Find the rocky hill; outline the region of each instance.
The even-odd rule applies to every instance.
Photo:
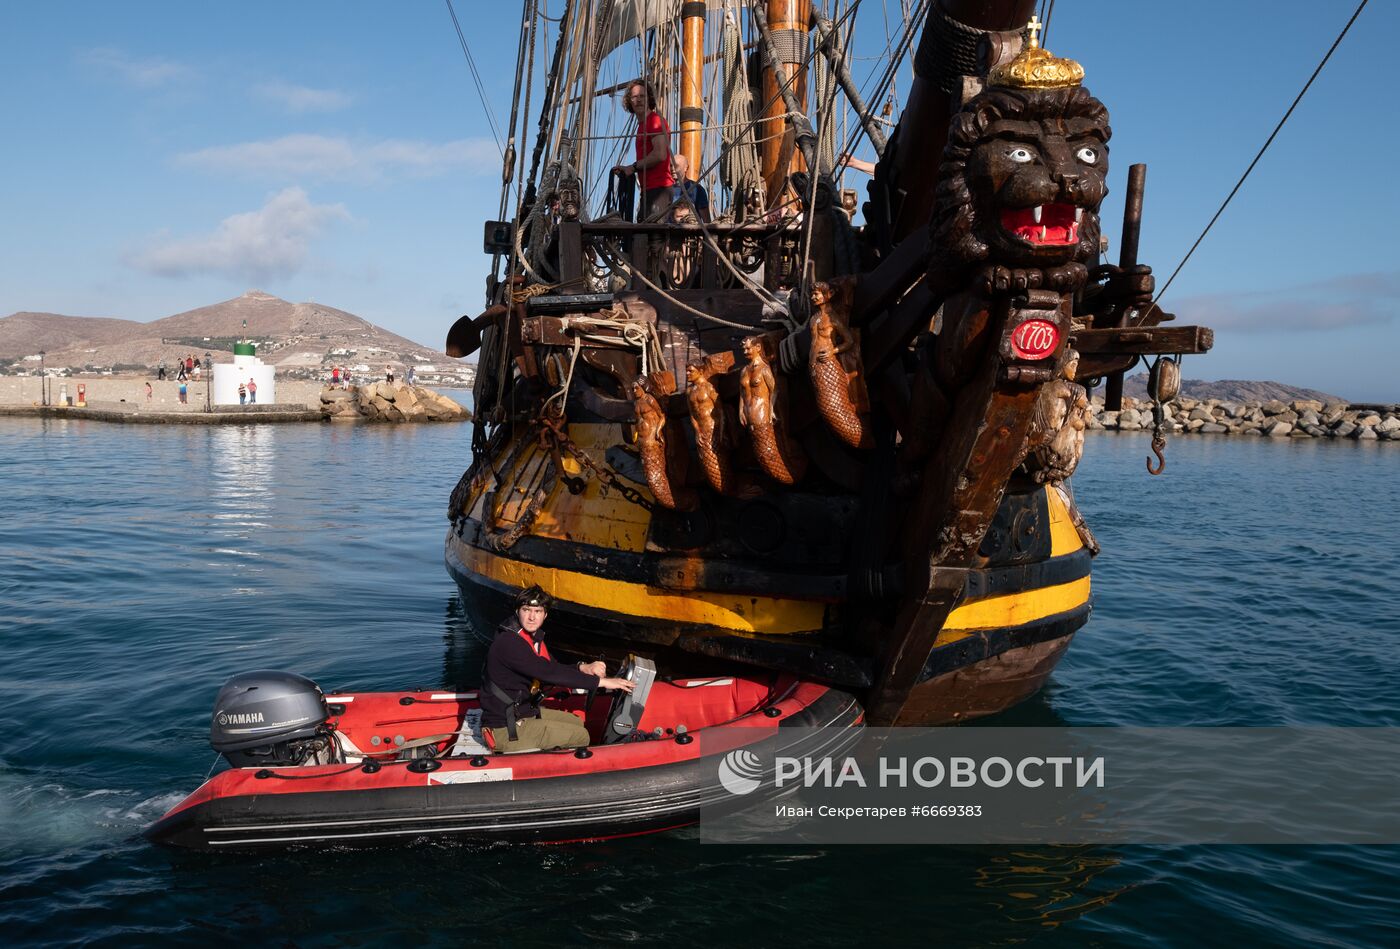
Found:
[[[128,320],[109,318],[73,317],[49,313],[17,312],[0,320],[0,358],[15,359],[42,351],[54,352],[79,347],[93,347],[119,341],[133,333],[141,331],[143,324]]]
[[[169,363],[189,353],[230,353],[234,340],[248,338],[258,343],[259,357],[284,369],[315,373],[334,364],[362,367],[359,371],[378,374],[386,364],[432,366],[437,374],[470,375],[470,367],[436,350],[395,334],[349,312],[318,303],[293,303],[254,289],[236,298],[148,322],[103,318],[72,317],[48,313],[20,312],[0,319],[0,360],[28,366],[29,358],[43,349],[45,365],[52,367],[115,369],[153,367],[163,359]]]
[[[1287,403],[1297,400],[1313,400],[1324,403],[1346,402],[1347,400],[1321,391],[1269,381],[1220,380],[1213,382],[1198,380],[1182,380],[1180,397],[1201,401],[1212,400],[1237,403],[1262,403],[1274,400]],[[1124,379],[1124,394],[1137,399],[1146,399],[1147,373],[1140,373]]]

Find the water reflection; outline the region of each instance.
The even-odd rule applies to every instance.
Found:
[[[189,470],[201,472],[207,481],[210,567],[230,569],[234,577],[246,580],[263,571],[257,563],[267,546],[257,535],[270,527],[276,448],[274,432],[268,425],[211,426],[207,443],[209,457]],[[255,593],[251,587],[238,583],[231,592],[238,596]]]
[[[214,426],[209,435],[209,462],[204,472],[209,482],[209,494],[215,526],[223,528],[259,528],[267,526],[260,518],[270,512],[276,452],[275,433],[270,426],[260,425]]]
[[[443,686],[455,690],[474,689],[480,685],[486,653],[491,638],[480,630],[480,619],[474,620],[466,608],[460,593],[454,593],[446,599],[444,623],[444,657]]]
[[[1047,847],[999,851],[970,875],[974,886],[980,891],[991,912],[1007,923],[1052,928],[1077,919],[1113,901],[1122,890],[1109,889],[1098,891],[1091,885],[1097,876],[1120,865],[1120,857],[1104,848],[1081,846],[1045,846]]]

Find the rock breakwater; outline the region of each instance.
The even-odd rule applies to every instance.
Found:
[[[1181,398],[1163,407],[1171,433],[1237,435],[1280,438],[1346,438],[1360,440],[1400,441],[1400,404],[1354,404],[1310,400],[1246,402]],[[1154,424],[1151,402],[1124,397],[1121,411],[1105,411],[1101,394],[1093,397],[1086,427],[1091,430],[1152,431]]]
[[[332,421],[351,420],[405,422],[465,421],[471,419],[471,413],[457,402],[426,387],[399,383],[377,382],[362,386],[326,387],[320,394],[321,411],[324,416]]]

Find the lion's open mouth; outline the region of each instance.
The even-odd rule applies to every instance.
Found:
[[[1026,208],[1001,210],[1001,221],[1003,228],[1030,244],[1060,246],[1077,244],[1083,208],[1071,204],[1058,203]]]

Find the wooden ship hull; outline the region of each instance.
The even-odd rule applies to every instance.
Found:
[[[449,355],[480,353],[472,463],[451,496],[444,558],[473,620],[491,629],[519,589],[537,583],[555,596],[550,636],[583,656],[643,650],[687,672],[747,665],[779,670],[857,693],[872,724],[924,725],[962,721],[998,712],[1038,691],[1091,613],[1090,566],[1097,547],[1068,486],[1083,447],[1087,384],[1106,378],[1110,402],[1121,397],[1121,374],[1142,358],[1208,350],[1209,329],[1162,326],[1173,318],[1151,304],[1151,271],[1135,261],[1144,173],[1134,166],[1118,266],[1100,265],[1098,206],[1106,192],[1108,113],[1081,85],[1083,69],[1037,48],[1027,0],[934,3],[908,33],[918,37],[913,89],[888,141],[844,72],[839,30],[800,0],[738,3],[763,67],[751,76],[755,138],[725,138],[724,153],[748,146],[757,160],[747,180],[731,161],[722,189],[730,207],[709,223],[690,213],[589,215],[590,151],[567,143],[587,139],[589,109],[567,91],[598,80],[596,57],[571,68],[570,50],[607,49],[590,30],[608,30],[606,16],[577,22],[578,44],[569,45],[571,16],[593,8],[577,0],[566,11],[546,102],[575,103],[555,120],[571,130],[541,176],[531,169],[514,220],[488,223],[486,250],[494,255],[486,311],[461,318],[448,334]],[[845,89],[878,155],[860,228],[852,225],[853,193],[841,192],[821,148],[822,105],[808,111],[806,68],[825,57],[827,106]],[[681,154],[700,167],[696,64],[722,3],[685,3],[678,29]],[[1156,396],[1168,399],[1174,363],[1162,358],[1153,373]]]
[[[495,491],[481,491],[468,498],[446,539],[444,559],[478,628],[491,629],[519,589],[538,583],[557,599],[550,618],[551,636],[587,653],[619,644],[667,654],[693,671],[697,657],[777,668],[853,690],[870,690],[874,674],[869,651],[849,642],[851,600],[842,561],[810,562],[823,553],[821,540],[780,536],[777,509],[762,501],[720,506],[694,515],[704,526],[656,522],[652,514],[592,479],[578,496],[560,484],[538,510],[529,529],[506,550],[497,541],[530,514],[530,499],[549,478],[550,454],[531,439]],[[968,571],[962,598],[939,629],[929,631],[934,644],[911,692],[905,720],[926,723],[958,721],[1000,711],[1037,692],[1091,612],[1090,553],[1081,540],[1059,490],[1036,486],[1005,497],[997,512],[997,527],[983,546],[986,565]],[[667,534],[689,528],[738,539],[737,546],[779,547],[754,558],[694,555],[666,546]],[[570,436],[582,449],[601,453],[625,440],[615,425],[583,423],[570,425]],[[566,458],[562,474],[573,478],[584,474],[578,463]],[[806,547],[800,555],[786,556],[782,547]],[[812,498],[791,498],[796,507]]]

